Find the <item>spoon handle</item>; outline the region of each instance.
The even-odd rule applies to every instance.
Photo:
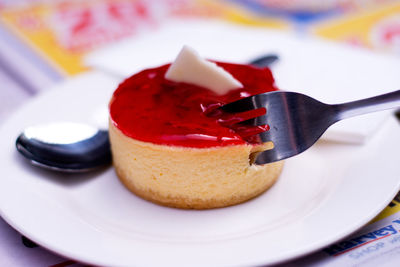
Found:
[[[336,119],[340,120],[351,117],[364,114],[393,108],[400,107],[400,90],[384,94],[369,98],[359,100],[342,104],[332,105],[332,107],[336,110],[338,115]]]

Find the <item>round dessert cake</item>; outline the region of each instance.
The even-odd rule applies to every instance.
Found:
[[[283,162],[260,165],[254,164],[254,159],[258,152],[273,148],[272,142],[260,143],[256,134],[267,130],[267,126],[250,127],[237,123],[250,117],[254,117],[259,110],[234,115],[225,114],[218,108],[222,105],[248,96],[276,90],[271,72],[268,68],[257,68],[253,66],[215,62],[219,66],[229,73],[242,84],[242,88],[232,90],[222,95],[200,86],[182,82],[176,82],[166,79],[165,75],[170,65],[145,70],[136,74],[122,82],[114,93],[109,105],[110,115],[109,131],[114,167],[119,178],[126,187],[140,197],[162,205],[188,209],[205,209],[229,206],[243,202],[259,195],[273,185],[282,170]]]

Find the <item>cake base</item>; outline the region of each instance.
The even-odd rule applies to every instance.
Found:
[[[131,191],[142,198],[161,205],[186,209],[206,209],[224,207],[241,203],[259,195],[272,186],[279,176],[283,167],[283,161],[262,165],[251,164],[254,154],[266,149],[271,149],[273,144],[253,145],[249,144],[210,148],[192,148],[160,145],[139,141],[126,136],[110,122],[109,132],[114,165],[117,175],[123,184]]]

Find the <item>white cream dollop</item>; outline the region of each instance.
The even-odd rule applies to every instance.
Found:
[[[195,50],[187,46],[184,46],[173,63],[172,63],[165,75],[166,79],[177,82],[183,82],[203,87],[213,91],[217,94],[221,95],[225,94],[231,90],[241,88],[244,86],[228,72],[214,63],[206,60],[199,55]]]

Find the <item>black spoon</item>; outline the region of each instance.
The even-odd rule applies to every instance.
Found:
[[[31,127],[24,130],[19,136],[16,141],[16,147],[18,151],[34,165],[51,170],[62,172],[87,172],[111,163],[111,156],[110,145],[108,137],[108,131],[104,130],[99,130],[93,127],[83,124],[65,122],[63,123],[56,123]],[[249,64],[259,67],[266,67],[278,60],[278,56],[271,54],[251,60]]]

